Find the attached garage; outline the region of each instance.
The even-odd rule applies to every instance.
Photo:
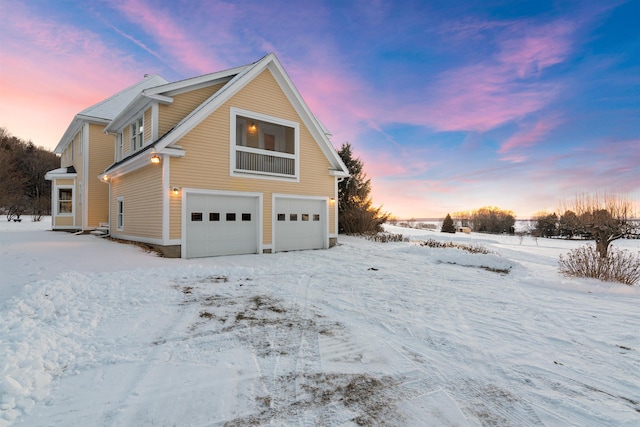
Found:
[[[274,243],[276,252],[284,251],[328,248],[328,213],[327,200],[323,198],[310,198],[278,196],[274,198],[273,208],[274,230]]]
[[[189,258],[258,253],[260,242],[259,238],[261,229],[260,213],[261,197],[253,193],[247,195],[227,194],[200,192],[185,192],[185,208],[183,212],[183,257]]]

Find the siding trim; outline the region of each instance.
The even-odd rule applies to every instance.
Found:
[[[82,201],[82,221],[81,228],[84,230],[88,228],[89,219],[89,184],[88,180],[89,170],[89,123],[85,122],[83,128],[81,136],[82,136],[82,142],[83,148],[80,150],[82,154],[83,170],[82,182],[78,187],[83,189],[81,195]]]
[[[166,246],[170,236],[170,190],[170,156],[166,155],[162,155],[162,240]]]

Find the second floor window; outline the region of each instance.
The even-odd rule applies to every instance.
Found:
[[[136,151],[143,147],[143,117],[141,116],[135,120],[130,126],[131,142],[131,150]]]

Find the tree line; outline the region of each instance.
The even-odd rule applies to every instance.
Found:
[[[49,215],[51,208],[51,182],[43,178],[46,172],[60,167],[60,158],[54,153],[42,147],[36,147],[31,140],[26,141],[16,136],[12,136],[6,128],[0,126],[0,208],[9,220],[14,219],[19,219],[21,215],[28,214],[34,215],[34,219],[40,219],[42,215]]]
[[[634,210],[634,202],[627,197],[616,194],[607,194],[603,195],[596,193],[594,194],[581,194],[576,196],[575,200],[566,207],[561,214],[541,212],[534,216],[532,234],[537,237],[543,237],[580,238],[595,241],[598,254],[603,258],[607,258],[609,245],[616,240],[624,238],[640,238],[640,220]]]
[[[488,206],[469,211],[455,212],[452,217],[448,214],[452,222],[447,221],[447,229],[451,230],[451,225],[454,221],[463,227],[469,227],[472,231],[477,232],[501,234],[504,233],[513,234],[515,230],[515,216],[514,212],[493,206]]]

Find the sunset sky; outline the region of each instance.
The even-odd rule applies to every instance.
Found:
[[[261,1],[173,0],[37,1],[0,1],[0,125],[14,135],[53,150],[75,113],[154,73],[174,81],[253,62],[274,51],[312,111],[332,133],[335,148],[348,140],[372,181],[374,204],[400,218],[443,217],[446,213],[492,205],[514,211],[519,218],[527,218],[539,210],[555,211],[560,202],[583,192],[619,192],[640,200],[640,1],[455,0],[451,1]]]

